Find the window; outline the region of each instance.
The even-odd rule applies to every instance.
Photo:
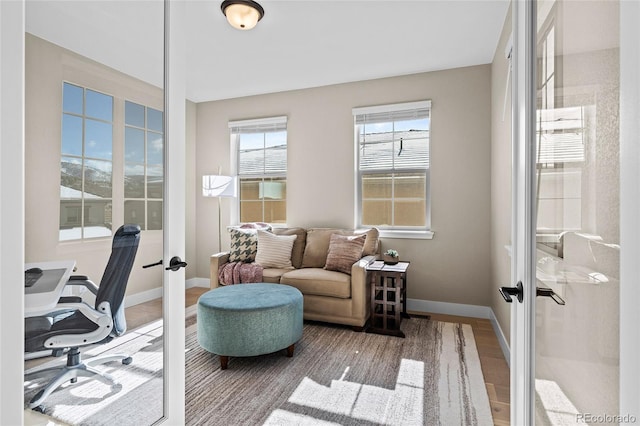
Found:
[[[237,172],[239,179],[239,222],[247,222],[286,223],[286,184],[287,162],[287,117],[274,117],[262,119],[229,122],[232,146],[237,156]]]
[[[158,110],[125,100],[124,155],[125,159],[124,168],[125,172],[124,181],[124,219],[125,223],[139,224],[143,230],[157,230],[162,229],[163,165],[163,113]]]
[[[113,160],[112,156],[113,136],[113,97],[109,95],[64,82],[63,89],[60,203],[59,237],[61,241],[86,238],[111,236],[112,222],[112,180]]]
[[[559,236],[566,231],[583,231],[583,223],[589,223],[588,201],[583,198],[583,194],[588,194],[589,183],[584,174],[588,146],[593,145],[591,133],[595,134],[595,105],[584,94],[580,97],[557,90],[562,84],[562,55],[557,54],[558,35],[555,30],[556,12],[554,8],[542,28],[537,47],[537,79],[536,144],[536,189],[537,247],[552,254],[558,255]]]
[[[359,108],[353,109],[357,150],[357,161],[358,227],[376,226],[384,231],[416,231],[425,232],[430,230],[429,177],[430,101],[408,103]]]
[[[59,241],[77,240],[111,236],[114,222],[139,224],[143,230],[162,230],[163,191],[163,112],[159,110],[74,84],[63,82],[61,156],[60,213]],[[113,151],[120,154],[113,159]],[[113,191],[114,186],[119,190]]]

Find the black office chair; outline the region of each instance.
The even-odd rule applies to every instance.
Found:
[[[59,371],[51,381],[29,401],[28,407],[42,412],[41,405],[50,394],[67,381],[76,383],[79,376],[94,377],[109,385],[119,385],[112,376],[93,367],[112,361],[120,361],[124,364],[131,364],[132,358],[125,354],[104,355],[92,358],[85,362],[81,361],[80,347],[95,344],[103,344],[126,332],[126,322],[123,303],[124,295],[139,243],[140,229],[139,225],[123,225],[116,232],[113,239],[111,255],[98,288],[87,276],[76,275],[71,277],[66,285],[79,285],[88,288],[96,297],[94,309],[77,296],[61,297],[52,314],[37,317],[25,318],[25,352],[55,351],[69,349],[67,355],[67,365],[61,368],[50,368],[36,371],[28,375],[39,375],[47,371]]]

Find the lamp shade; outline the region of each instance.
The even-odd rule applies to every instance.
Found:
[[[250,0],[225,0],[221,5],[221,9],[230,25],[237,29],[244,30],[249,30],[255,27],[257,23],[264,15],[264,9],[257,2]]]
[[[208,197],[236,197],[237,189],[236,178],[231,176],[213,175],[204,175],[203,177],[202,184],[203,196]]]

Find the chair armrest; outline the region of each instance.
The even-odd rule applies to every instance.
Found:
[[[210,260],[210,288],[213,289],[219,287],[218,274],[219,268],[224,264],[228,263],[229,259],[229,252],[222,252],[211,255]]]
[[[366,269],[367,265],[376,259],[376,255],[370,255],[362,258],[352,265],[351,276],[351,294],[353,305],[353,316],[368,318],[370,310],[370,306],[367,302],[370,295],[370,284],[367,278],[367,273]]]
[[[93,282],[85,275],[72,275],[67,282],[65,286],[81,286],[86,287],[89,291],[95,295],[97,295],[98,291],[98,286]]]
[[[80,303],[82,302],[82,298],[79,296],[66,296],[64,297],[60,297],[58,300],[58,304],[63,303]]]
[[[109,302],[104,301],[100,304],[97,309],[92,308],[91,306],[85,303],[60,303],[56,305],[56,310],[76,310],[98,326],[95,330],[89,333],[77,334],[63,334],[50,337],[44,343],[44,347],[51,348],[70,347],[100,342],[104,339],[109,336],[113,328],[113,320]]]

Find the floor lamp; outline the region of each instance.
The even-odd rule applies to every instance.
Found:
[[[203,196],[208,197],[214,197],[218,199],[218,232],[219,252],[222,252],[221,245],[221,203],[220,198],[227,197],[237,197],[237,179],[231,176],[215,175],[204,175],[203,177],[202,184]]]

